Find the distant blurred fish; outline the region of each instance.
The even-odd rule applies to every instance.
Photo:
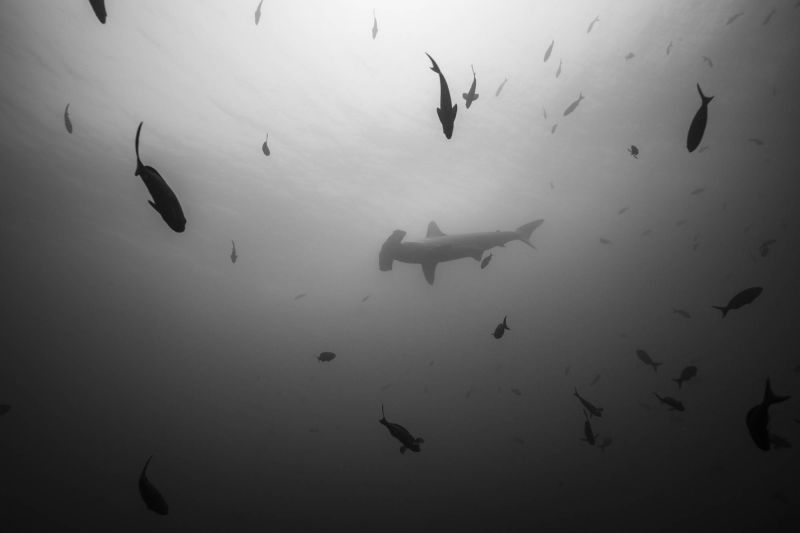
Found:
[[[625,60],[628,61],[635,57],[635,54],[631,52],[630,52],[625,56]]]
[[[558,125],[556,122],[551,128],[551,134],[554,134],[556,132]]]
[[[669,55],[671,51],[673,44],[673,43],[674,42],[670,41],[666,48],[666,54],[664,55]]]
[[[230,257],[232,263],[236,263],[238,256],[236,250],[235,242],[232,239],[232,249]]]
[[[626,206],[618,210],[617,214],[620,215],[621,215],[630,209]]]
[[[672,379],[678,384],[679,388],[682,388],[682,383],[689,380],[693,378],[697,375],[697,366],[686,366],[682,371],[679,377],[680,378]]]
[[[765,241],[759,246],[759,250],[760,254],[762,257],[766,257],[768,254],[770,250],[770,246],[777,242],[775,239],[770,239]]]
[[[10,411],[11,407],[10,405],[4,404],[0,404],[0,415],[4,415]]]
[[[655,393],[654,394],[660,402],[665,404],[669,406],[671,410],[684,411],[685,409],[682,403],[674,398],[670,397],[662,397]]]
[[[521,397],[522,393],[519,388],[511,388],[510,391],[514,394]]]
[[[401,442],[400,454],[404,454],[407,449],[409,449],[415,452],[420,452],[419,444],[425,443],[422,438],[414,438],[407,429],[402,426],[401,425],[389,422],[385,417],[383,404],[381,405],[382,415],[382,419],[378,422],[385,426],[394,438]]]
[[[265,156],[269,156],[271,152],[268,146],[268,134],[266,134],[265,140],[263,144],[262,145],[262,152],[263,152]]]
[[[474,66],[471,65],[473,76],[473,81],[470,88],[468,93],[462,93],[462,97],[466,100],[466,108],[469,109],[472,103],[479,98],[479,94],[476,93],[476,76]]]
[[[372,295],[368,294],[362,298],[361,303],[363,303],[367,301],[370,297]]]
[[[776,11],[776,10],[774,7],[765,18],[762,23],[762,25],[766,25],[770,22]]]
[[[733,15],[727,20],[725,25],[727,26],[731,24],[740,17],[745,14],[742,12],[740,12]]]
[[[492,334],[495,339],[499,339],[502,338],[506,330],[511,330],[507,325],[507,315],[500,324],[498,324]]]
[[[137,160],[135,175],[140,177],[154,200],[148,202],[161,216],[168,226],[174,231],[180,233],[185,231],[186,220],[180,204],[174,192],[155,168],[143,165],[139,155],[139,140],[143,122],[139,123],[135,140],[135,148]]]
[[[760,139],[758,138],[748,138],[748,141],[756,145],[757,146],[762,146],[766,143]]]
[[[564,374],[565,376],[570,374],[571,368],[571,364],[568,363],[564,370]]]
[[[597,16],[591,21],[586,31],[587,34],[591,32],[595,24],[595,23],[599,21],[599,16]]]
[[[107,16],[104,0],[88,0],[96,16],[101,23],[105,25]]]
[[[612,244],[612,241],[608,240],[610,239],[602,238],[603,237],[599,238],[599,242],[603,244],[608,245]]]
[[[630,154],[631,154],[633,158],[638,159],[639,151],[638,147],[632,144],[628,150]]]
[[[323,362],[329,362],[336,358],[336,354],[332,352],[326,352],[321,352],[317,357],[318,361]]]
[[[649,355],[645,350],[641,349],[637,349],[636,352],[637,357],[645,364],[653,367],[654,371],[657,372],[657,368],[664,363],[653,361]]]
[[[152,485],[146,476],[147,469],[153,456],[151,455],[146,462],[141,472],[139,480],[139,491],[142,498],[148,508],[157,514],[164,516],[168,515],[168,506],[165,500],[158,490]]]
[[[255,25],[258,25],[261,17],[261,8],[264,0],[260,0],[256,10],[255,13]]]
[[[376,37],[378,32],[378,26],[376,17],[374,8],[373,11],[373,16],[374,20],[372,30],[372,37],[374,41]]]
[[[746,415],[746,424],[751,437],[758,447],[765,451],[769,451],[771,442],[768,429],[769,419],[769,415],[768,410],[771,405],[789,400],[790,396],[778,396],[772,391],[769,378],[767,378],[763,398],[761,403],[751,408]]]
[[[578,393],[577,388],[574,389],[574,395],[580,402],[589,413],[593,416],[602,417],[603,408],[599,408],[595,406],[590,402],[584,398]]]
[[[584,438],[581,440],[586,442],[593,446],[596,444],[596,438],[598,435],[594,433],[591,426],[589,413],[588,415],[585,409],[584,412],[585,417],[584,428]]]
[[[589,386],[593,386],[598,383],[601,378],[601,374],[598,373],[592,380],[589,384]]]
[[[693,195],[697,195],[702,194],[705,190],[705,188],[697,188],[693,190],[692,190],[690,194]]]
[[[69,108],[70,104],[68,103],[66,106],[64,113],[64,118],[65,126],[67,130],[70,135],[73,131],[73,127],[70,119],[69,112]]]
[[[559,78],[562,72],[562,66],[563,62],[561,59],[555,75],[556,78]]]
[[[579,95],[578,99],[574,100],[564,111],[562,116],[566,116],[572,113],[578,106],[581,101],[584,97],[581,92]]]
[[[673,313],[678,315],[684,318],[689,319],[691,318],[691,314],[687,311],[680,309],[673,309]]]
[[[601,450],[602,451],[603,451],[613,443],[613,440],[609,437],[605,437],[602,442],[599,443],[598,446]]]
[[[724,306],[711,306],[715,309],[722,311],[722,317],[724,318],[730,310],[738,309],[753,302],[763,291],[763,287],[751,287],[738,293]]]
[[[707,56],[702,56],[703,61],[708,64],[709,68],[713,68],[713,63],[711,59]]]
[[[702,140],[706,126],[708,114],[708,105],[714,97],[706,97],[703,93],[698,83],[697,89],[701,98],[701,105],[691,122],[687,137],[687,148],[690,153],[694,151],[699,145]]]
[[[548,118],[547,112],[545,108],[543,106],[542,110],[544,119],[547,120]]]
[[[548,47],[544,55],[544,62],[547,62],[552,52],[554,44],[554,39]]]
[[[491,253],[482,259],[480,266],[481,269],[484,269],[488,266],[493,256]]]
[[[496,96],[497,97],[498,97],[508,80],[507,76],[501,83],[498,87],[495,94]]]
[[[308,295],[305,293],[299,293],[301,294],[297,294],[294,298],[295,301],[300,299]]]
[[[437,110],[437,114],[442,125],[444,135],[449,140],[452,136],[454,127],[454,123],[457,113],[457,104],[451,106],[452,103],[448,85],[443,74],[432,57],[426,51],[426,54],[432,62],[431,70],[438,74],[440,83],[440,104]]]

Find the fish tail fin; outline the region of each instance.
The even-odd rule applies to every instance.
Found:
[[[722,318],[725,318],[729,310],[727,307],[721,306],[712,306],[713,308],[718,310],[722,312]]]
[[[504,329],[506,330],[510,330],[510,327],[508,327],[507,322],[507,316],[504,316],[503,325]]]
[[[664,364],[660,362],[653,362],[652,366],[653,366],[655,372],[657,372],[658,367]]]
[[[432,62],[432,66],[429,68],[433,71],[438,74],[442,74],[438,66],[433,58],[426,51],[426,54]]]
[[[674,379],[672,380],[677,383],[680,389],[681,387],[682,389],[682,382],[683,380],[679,378]]]
[[[791,396],[779,396],[774,393],[771,388],[770,380],[767,378],[765,389],[763,404],[767,406],[778,403],[788,400]]]
[[[149,465],[153,457],[152,453],[151,455],[147,460],[141,472],[141,475],[142,477],[146,475],[146,472]]]
[[[535,246],[532,245],[530,241],[531,236],[534,230],[543,224],[544,220],[543,219],[539,219],[532,222],[523,225],[519,227],[515,230],[518,235],[518,239],[532,248],[535,249]]]
[[[711,102],[712,101],[714,97],[713,96],[709,97],[704,94],[701,89],[698,82],[697,87],[697,88],[703,104],[707,104]]]
[[[137,176],[139,175],[142,167],[143,166],[139,155],[139,144],[140,134],[143,124],[143,120],[139,125],[137,129],[135,140],[135,149],[137,160],[137,168],[135,174]]]

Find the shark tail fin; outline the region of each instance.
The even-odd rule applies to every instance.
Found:
[[[401,243],[407,232],[400,230],[395,230],[384,243],[381,248],[379,255],[379,267],[380,271],[387,271],[391,270],[394,259],[394,249]]]
[[[703,104],[707,104],[706,105],[712,101],[714,97],[713,96],[709,97],[704,94],[701,89],[698,82],[697,87],[697,88]]]
[[[530,243],[530,239],[532,234],[534,230],[543,224],[544,220],[539,218],[538,220],[525,224],[519,227],[515,230],[519,235],[519,240],[530,246],[535,249],[535,247]]]
[[[141,170],[143,166],[139,154],[139,142],[141,130],[143,125],[143,120],[138,126],[136,135],[135,140],[135,149],[137,160],[137,168],[135,174],[137,176],[139,175]]]
[[[771,388],[770,380],[767,378],[765,389],[763,401],[763,405],[768,406],[773,404],[782,402],[788,400],[791,396],[779,396],[774,393]]]
[[[442,74],[438,66],[433,58],[426,51],[426,54],[432,62],[432,66],[429,68],[433,71],[438,74]]]
[[[712,306],[713,308],[718,310],[722,312],[722,318],[725,318],[729,310],[727,307],[721,306]]]

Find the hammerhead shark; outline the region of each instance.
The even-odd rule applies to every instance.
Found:
[[[497,246],[503,247],[507,242],[520,241],[535,249],[530,242],[531,233],[545,221],[540,219],[520,226],[516,230],[448,235],[442,232],[434,221],[429,222],[426,239],[402,242],[406,235],[404,230],[395,230],[384,243],[379,254],[379,270],[388,271],[392,269],[393,261],[420,264],[427,282],[432,285],[434,282],[437,263],[468,257],[480,261],[485,251]]]

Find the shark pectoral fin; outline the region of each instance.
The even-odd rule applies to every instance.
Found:
[[[481,249],[475,249],[470,252],[470,257],[478,261],[481,261],[483,254],[483,250]]]
[[[431,285],[434,283],[435,277],[435,272],[437,263],[433,262],[429,262],[427,263],[422,263],[422,267],[425,278],[427,282]]]
[[[477,93],[476,93],[473,98],[473,100],[477,100],[479,98],[479,94]]]
[[[452,118],[454,121],[457,113],[457,104],[452,107]]]
[[[401,446],[400,449],[400,453],[403,454],[405,453],[406,449],[406,447],[405,446]]]
[[[152,207],[155,210],[160,213],[156,205],[153,201],[149,200],[148,201],[148,202]]]
[[[438,108],[436,109],[440,122],[444,122],[443,116],[441,108]]]

